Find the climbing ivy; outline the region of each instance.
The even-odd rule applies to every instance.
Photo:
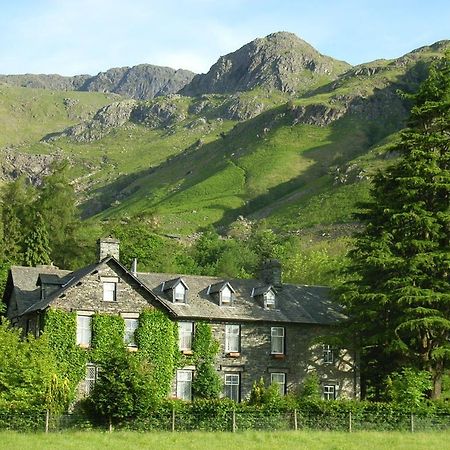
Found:
[[[138,356],[147,360],[152,367],[151,374],[151,379],[156,398],[163,399],[170,393],[173,378],[178,362],[179,354],[177,346],[177,324],[170,320],[166,314],[158,310],[144,310],[139,317],[139,326],[136,332],[136,341],[139,349]]]
[[[101,364],[112,356],[112,354],[124,349],[124,333],[125,325],[124,320],[121,316],[115,315],[99,314],[95,314],[92,319],[92,351],[91,360]]]
[[[68,312],[52,309],[46,311],[44,318],[44,333],[48,339],[49,345],[57,361],[59,375],[64,379],[68,380],[69,397],[74,397],[76,387],[85,374],[85,367],[87,360],[87,352],[80,348],[76,344],[76,312]]]
[[[197,322],[192,347],[194,354],[193,361],[196,366],[196,374],[192,385],[193,393],[196,398],[204,398],[209,399],[218,398],[222,390],[222,382],[215,368],[214,363],[219,350],[219,343],[213,338],[212,333],[211,326],[204,322]]]

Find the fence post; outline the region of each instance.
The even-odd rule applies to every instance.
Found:
[[[45,427],[45,433],[48,433],[49,431],[49,424],[50,414],[48,409],[46,410]]]
[[[353,432],[352,431],[352,413],[353,412],[349,411],[349,433]]]
[[[294,430],[297,431],[298,429],[298,424],[297,409],[294,409]]]
[[[173,433],[175,430],[175,422],[176,418],[175,409],[174,405],[172,405],[172,420],[171,429]]]
[[[233,409],[232,412],[232,432],[235,433],[236,431],[236,418],[235,409]]]
[[[411,413],[410,424],[410,430],[413,434],[414,430],[414,413]]]

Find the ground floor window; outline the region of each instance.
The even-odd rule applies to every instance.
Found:
[[[88,397],[91,393],[98,378],[98,367],[94,364],[89,363],[86,365],[85,382],[85,393]]]
[[[176,397],[180,399],[191,401],[192,399],[192,370],[177,370],[176,381]]]
[[[333,384],[327,384],[323,385],[323,396],[324,400],[332,400],[336,399],[336,386]]]
[[[236,402],[240,401],[240,373],[225,373],[224,391],[224,395],[232,400]]]
[[[286,374],[284,373],[271,373],[271,384],[275,384],[278,385],[279,389],[280,395],[284,396],[286,393]]]

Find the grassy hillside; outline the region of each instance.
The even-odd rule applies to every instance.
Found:
[[[269,91],[260,87],[243,93],[203,95],[195,98],[179,96],[164,97],[137,104],[127,121],[109,127],[100,139],[72,140],[69,134],[47,142],[40,141],[43,136],[91,119],[99,108],[119,99],[116,95],[78,92],[59,92],[0,86],[0,117],[2,125],[0,147],[19,146],[19,151],[29,154],[63,154],[71,158],[72,170],[84,216],[95,220],[151,215],[165,233],[189,234],[210,224],[226,229],[240,214],[252,220],[264,220],[278,230],[293,233],[336,228],[345,235],[345,224],[352,224],[356,201],[367,199],[370,173],[389,162],[384,156],[390,139],[405,125],[409,104],[398,96],[397,90],[414,91],[425,76],[429,62],[449,46],[446,42],[415,51],[394,61],[377,61],[352,68],[336,80],[297,97],[275,90]]]
[[[29,145],[39,140],[46,134],[52,131],[56,131],[91,117],[98,109],[114,100],[118,96],[111,94],[75,92],[62,92],[9,86],[0,84],[0,121],[1,125],[0,142],[0,148],[10,146],[24,144]]]

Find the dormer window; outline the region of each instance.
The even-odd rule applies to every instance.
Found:
[[[232,306],[234,302],[234,294],[235,292],[233,288],[230,283],[223,281],[209,286],[207,290],[207,295],[209,295],[216,300],[219,306]]]
[[[181,303],[185,303],[186,291],[186,289],[181,282],[177,286],[175,286],[173,295],[174,297],[174,302]]]
[[[275,309],[275,293],[272,291],[274,290],[269,290],[268,292],[264,294],[264,305],[265,309]]]
[[[173,303],[186,304],[188,303],[187,298],[187,292],[189,289],[187,285],[182,278],[177,278],[163,283],[161,286],[161,290],[168,293]]]
[[[232,300],[232,293],[230,289],[226,286],[220,293],[220,298],[221,304],[223,304],[230,305]]]
[[[276,309],[276,293],[275,289],[271,286],[263,286],[261,287],[257,287],[252,290],[251,297],[255,297],[264,309]]]

